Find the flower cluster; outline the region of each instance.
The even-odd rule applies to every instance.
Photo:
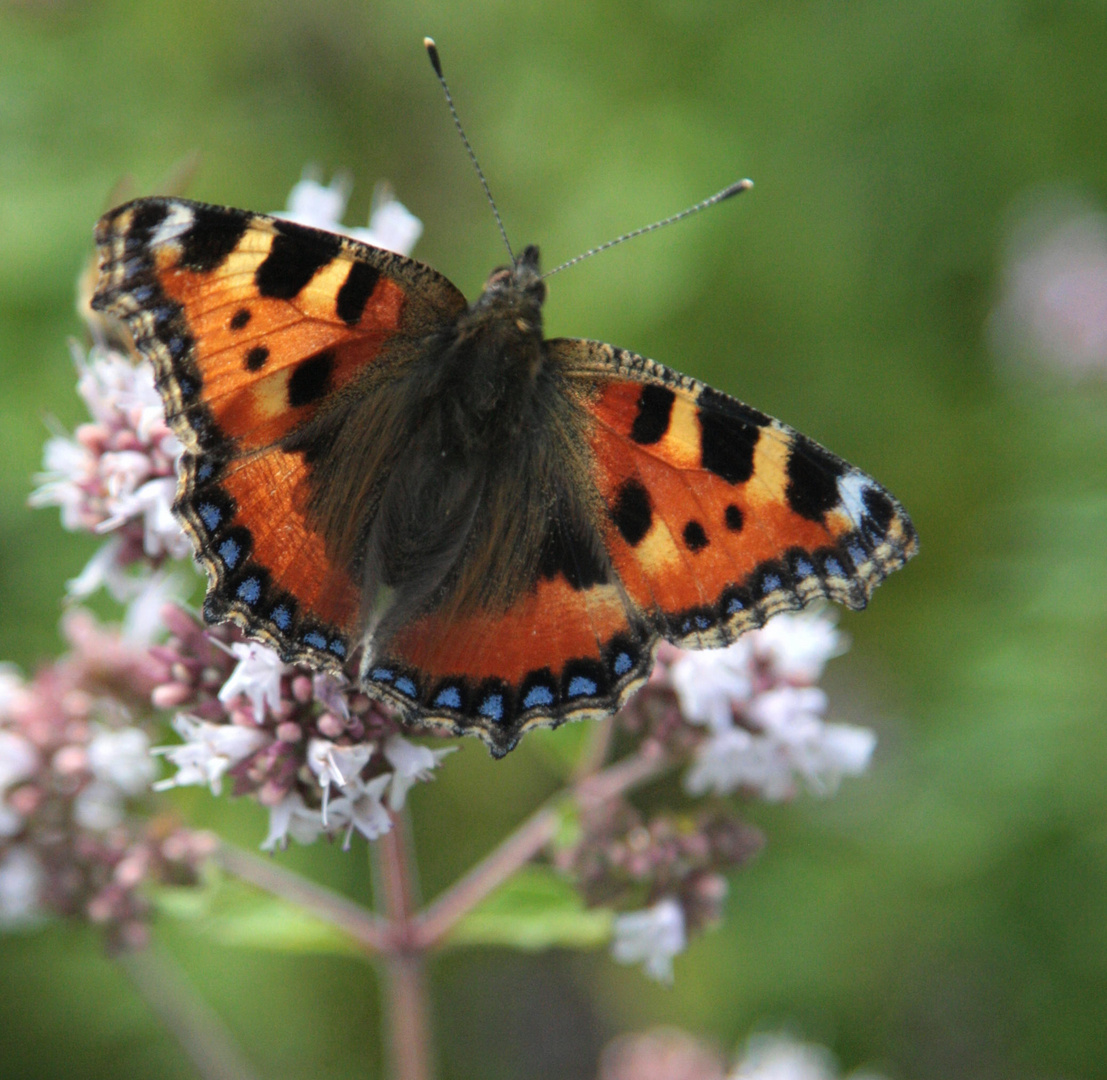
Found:
[[[678,1029],[666,1028],[620,1037],[607,1046],[601,1058],[598,1080],[837,1080],[839,1073],[832,1056],[824,1047],[799,1041],[787,1035],[765,1034],[752,1037],[734,1065],[729,1067],[725,1057],[718,1049]],[[882,1080],[876,1073],[851,1073],[848,1080]]]
[[[200,864],[213,848],[214,838],[182,829],[165,819],[140,820],[131,812],[135,802],[147,794],[155,769],[145,728],[134,722],[128,705],[147,698],[157,673],[143,648],[100,626],[86,613],[74,610],[63,623],[71,648],[64,660],[43,669],[29,683],[10,667],[0,672],[0,925],[31,923],[48,914],[86,919],[104,928],[110,944],[121,947],[143,943],[150,909],[143,890],[148,883],[197,884]]]
[[[726,649],[695,652],[664,645],[649,684],[620,716],[621,725],[683,770],[683,788],[690,797],[742,795],[776,802],[796,796],[801,784],[816,794],[831,794],[842,777],[865,771],[876,739],[868,729],[825,722],[826,695],[816,684],[828,660],[844,651],[845,643],[825,607],[779,616]],[[642,963],[650,976],[669,982],[673,958],[685,949],[688,936],[717,922],[726,891],[725,872],[743,865],[761,846],[760,834],[740,820],[730,805],[716,802],[711,809],[659,813],[648,822],[621,796],[586,805],[579,815],[579,834],[572,845],[554,854],[555,863],[572,875],[587,902],[625,908],[636,899],[646,905],[617,916],[614,925],[613,956],[623,963]]]
[[[153,701],[163,707],[180,709],[172,723],[184,743],[158,749],[177,770],[176,775],[155,785],[159,789],[200,783],[218,795],[226,777],[236,795],[251,795],[270,810],[270,829],[262,847],[269,850],[286,845],[289,838],[308,844],[322,835],[344,835],[346,847],[355,831],[372,841],[392,828],[391,811],[402,809],[408,791],[417,781],[430,779],[440,760],[455,747],[434,750],[405,740],[398,722],[362,693],[337,677],[283,664],[273,649],[243,640],[229,626],[207,631],[186,610],[169,604],[162,613],[172,636],[150,651],[164,666],[165,678],[152,692]]]

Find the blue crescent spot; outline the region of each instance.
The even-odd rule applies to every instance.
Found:
[[[210,462],[205,462],[199,465],[196,475],[198,480],[205,481],[212,475],[213,467]]]
[[[218,526],[222,518],[222,512],[217,506],[211,503],[202,503],[197,507],[197,511],[203,523],[209,532],[214,531]]]
[[[233,539],[229,538],[221,543],[218,549],[218,553],[228,568],[233,569],[237,563],[241,555],[241,547],[238,542]]]
[[[535,685],[529,690],[524,698],[523,703],[524,707],[529,709],[538,706],[549,706],[553,704],[555,699],[553,692],[548,686],[542,685]]]
[[[195,383],[189,379],[186,378],[178,380],[178,386],[181,392],[185,396],[190,396],[195,393]],[[175,337],[170,346],[170,350],[176,358],[177,351],[183,351],[184,347],[184,342],[179,337]]]
[[[814,574],[814,568],[811,563],[804,559],[798,559],[795,564],[795,569],[797,574],[804,577],[810,576]]]
[[[446,707],[454,709],[461,709],[461,694],[457,687],[449,686],[442,689],[434,699],[433,705],[439,707]]]
[[[385,682],[390,682],[394,679],[395,674],[391,669],[381,668],[376,668],[371,671],[370,676],[374,681]]]
[[[695,624],[698,629],[708,629],[711,625],[711,620],[705,616],[701,615],[697,615],[694,620]]]
[[[338,639],[333,639],[329,645],[329,650],[334,654],[340,657],[345,657],[347,652],[344,642]]]
[[[768,593],[781,588],[781,581],[780,577],[774,574],[769,574],[762,580],[762,592]]]
[[[633,666],[633,659],[627,652],[622,652],[617,655],[613,667],[613,669],[616,675],[620,676],[627,673]]]
[[[595,681],[586,677],[577,675],[573,677],[570,681],[567,692],[567,696],[571,698],[575,697],[588,696],[594,695],[597,691],[597,685]]]
[[[827,574],[838,577],[844,577],[845,573],[840,563],[835,558],[828,558],[824,563]]]
[[[410,697],[415,697],[417,693],[416,685],[409,677],[401,677],[396,679],[394,685],[397,690]]]
[[[272,611],[270,618],[281,630],[287,630],[291,623],[291,614],[288,608],[284,605],[280,605]]]
[[[732,615],[744,609],[744,604],[736,598],[732,598],[727,602],[726,611],[728,615]]]
[[[322,634],[313,631],[304,635],[304,642],[318,649],[325,649],[327,644],[327,640]]]
[[[251,577],[244,580],[239,586],[236,593],[238,598],[251,606],[257,602],[261,594],[261,584],[258,578]]]
[[[497,721],[502,720],[504,713],[503,696],[497,693],[495,694],[489,694],[481,703],[478,708],[478,713],[482,716]]]
[[[868,557],[867,553],[863,548],[856,544],[852,544],[847,547],[847,551],[856,564],[860,565],[866,561]]]

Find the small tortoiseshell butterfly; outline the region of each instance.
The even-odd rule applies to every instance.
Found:
[[[254,213],[169,198],[147,198],[119,207],[99,221],[100,276],[93,306],[123,319],[139,352],[154,364],[169,423],[184,447],[176,509],[211,580],[203,612],[209,621],[231,620],[291,661],[338,670],[360,649],[360,677],[367,691],[414,721],[479,735],[499,757],[528,729],[617,711],[647,678],[660,639],[694,649],[721,647],[773,615],[824,596],[861,609],[877,584],[916,552],[916,533],[899,503],[870,478],[779,421],[651,360],[594,340],[543,339],[541,307],[546,293],[535,246],[492,273],[475,304],[428,265],[347,238]]]

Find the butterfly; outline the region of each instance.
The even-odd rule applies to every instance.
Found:
[[[598,341],[542,338],[544,286],[535,246],[492,273],[474,304],[430,266],[351,239],[259,214],[172,198],[145,198],[112,210],[98,223],[99,279],[92,307],[122,319],[139,353],[153,363],[169,424],[184,447],[175,509],[210,580],[203,613],[210,622],[230,620],[290,661],[338,671],[360,653],[358,676],[366,691],[411,721],[477,735],[500,757],[530,728],[613,713],[646,681],[661,639],[694,649],[722,647],[774,615],[824,597],[861,609],[880,580],[916,553],[917,535],[901,505],[871,478],[784,424],[704,384],[643,357]]]

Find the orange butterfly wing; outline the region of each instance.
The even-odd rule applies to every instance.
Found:
[[[721,647],[773,615],[825,596],[855,608],[863,607],[878,583],[917,551],[917,536],[903,508],[874,481],[791,429],[715,390],[636,355],[588,340],[547,341],[547,361],[563,373],[566,392],[576,403],[582,436],[587,444],[594,527],[606,550],[600,564],[575,537],[560,540],[566,560],[592,571],[539,577],[508,611],[452,619],[432,614],[403,630],[365,674],[374,692],[428,722],[479,734],[497,754],[507,753],[526,729],[605,715],[619,708],[647,678],[661,637],[690,648]]]
[[[917,552],[917,535],[901,505],[873,480],[791,428],[699,382],[639,356],[603,343],[564,339],[547,344],[584,387],[593,421],[590,435],[597,485],[608,512],[602,526],[607,550],[628,593],[663,636],[689,649],[723,646],[780,611],[799,608],[821,596],[861,609],[879,582]]]
[[[100,280],[92,306],[123,319],[139,352],[153,363],[170,425],[184,447],[176,507],[211,581],[204,612],[213,621],[229,618],[291,659],[334,667],[344,659],[358,631],[359,590],[346,571],[328,557],[327,543],[311,523],[308,454],[287,448],[288,439],[344,393],[376,378],[387,379],[405,359],[404,344],[454,320],[467,304],[448,280],[422,264],[339,236],[257,214],[182,200],[142,199],[113,210],[99,222]]]

